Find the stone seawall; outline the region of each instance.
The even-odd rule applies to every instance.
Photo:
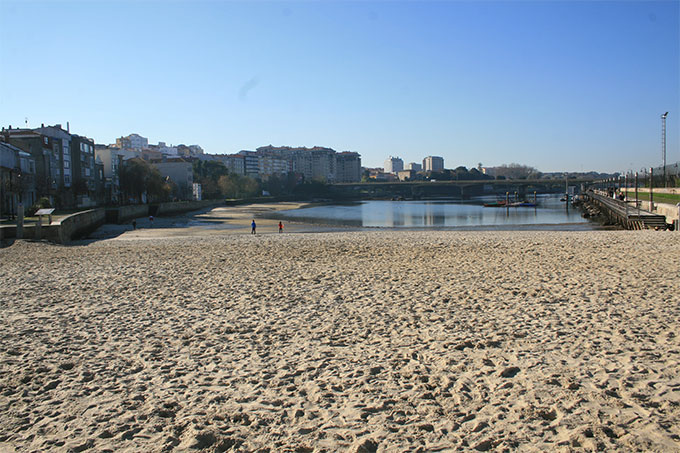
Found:
[[[32,227],[33,231],[33,236],[37,239],[46,239],[52,242],[63,244],[86,235],[105,223],[106,215],[105,209],[100,208],[81,212],[71,215],[49,225],[42,226],[39,230],[37,226]],[[30,237],[28,234],[24,237]]]
[[[173,215],[197,210],[213,206],[221,205],[225,204],[223,200],[203,200],[201,201],[185,201],[162,203],[153,205],[149,205],[149,215],[162,216]]]
[[[128,206],[124,206],[113,208],[106,208],[106,223],[123,223],[136,218],[147,216],[149,211],[149,205],[130,205]]]
[[[106,223],[125,223],[137,218],[146,217],[150,215],[157,216],[165,216],[174,215],[197,210],[212,206],[224,204],[224,200],[205,200],[201,201],[185,201],[150,204],[124,206],[106,209]]]
[[[22,239],[44,239],[55,243],[64,244],[86,235],[106,223],[123,223],[135,218],[145,217],[149,215],[160,216],[169,216],[194,211],[225,203],[221,200],[205,200],[203,201],[193,201],[171,202],[152,205],[133,205],[107,209],[101,208],[79,212],[68,216],[49,225],[44,224],[39,227],[35,224],[24,225]],[[16,226],[0,226],[0,240],[16,238]]]

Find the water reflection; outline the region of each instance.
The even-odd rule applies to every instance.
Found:
[[[483,207],[483,203],[490,200],[479,199],[468,202],[445,201],[441,200],[419,201],[367,201],[350,204],[318,206],[280,213],[282,217],[292,220],[357,227],[418,228],[466,228],[510,226],[514,227],[544,225],[579,225],[589,230],[590,224],[582,219],[579,212],[573,209],[567,210],[564,203],[559,201],[559,196],[544,196],[539,198],[537,207],[496,208]]]

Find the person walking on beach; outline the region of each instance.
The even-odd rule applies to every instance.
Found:
[[[256,223],[254,219],[253,218],[251,225],[251,234],[256,234]]]
[[[149,215],[150,227],[153,227],[154,218],[152,215],[150,217]]]
[[[278,224],[278,229],[279,233],[282,233],[283,229],[283,225],[281,221]]]

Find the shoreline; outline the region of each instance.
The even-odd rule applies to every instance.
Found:
[[[106,224],[81,241],[115,239],[148,239],[166,237],[180,237],[213,236],[239,234],[250,234],[250,223],[253,218],[257,221],[257,235],[278,234],[278,223],[281,219],[284,224],[283,233],[307,233],[369,231],[499,231],[594,231],[609,230],[613,228],[585,220],[577,223],[551,224],[518,224],[465,226],[384,227],[378,227],[320,222],[316,218],[309,222],[302,219],[292,219],[285,217],[285,211],[323,205],[324,203],[290,202],[221,206],[204,211],[171,217],[156,217],[152,225],[147,218],[137,218],[137,230],[132,230],[130,223],[117,225]]]

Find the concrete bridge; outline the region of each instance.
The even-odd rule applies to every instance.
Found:
[[[338,183],[330,185],[331,192],[339,198],[388,198],[399,197],[415,199],[433,197],[447,197],[465,199],[475,196],[490,195],[504,195],[509,192],[513,196],[516,191],[519,197],[524,198],[535,193],[565,193],[566,180],[549,180],[539,179],[535,180],[523,179],[516,180],[480,180],[428,181],[386,182]],[[593,183],[592,179],[568,179],[568,185],[579,187],[583,184]]]

